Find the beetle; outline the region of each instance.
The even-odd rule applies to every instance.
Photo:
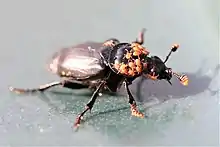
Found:
[[[91,111],[96,100],[100,93],[105,91],[116,92],[122,85],[124,83],[128,98],[128,102],[130,106],[131,110],[131,115],[142,118],[144,118],[144,114],[139,111],[137,107],[136,102],[129,88],[129,87],[136,78],[143,76],[149,79],[156,80],[161,80],[163,79],[167,81],[172,85],[170,81],[173,75],[174,76],[179,79],[184,86],[188,86],[188,77],[185,75],[181,75],[173,71],[165,65],[172,52],[174,52],[178,49],[179,45],[175,44],[172,46],[170,51],[165,60],[163,61],[157,56],[149,56],[150,52],[143,46],[144,40],[143,38],[145,29],[140,32],[138,39],[136,41],[129,43],[124,43],[119,41],[118,39],[112,38],[105,41],[100,48],[96,49],[88,48],[76,48],[72,47],[63,49],[53,55],[51,63],[49,64],[49,68],[51,72],[56,74],[64,80],[43,85],[39,88],[33,89],[26,89],[16,88],[10,87],[10,90],[17,93],[29,93],[40,91],[44,91],[49,88],[60,85],[66,88],[77,89],[85,88],[89,88],[94,91],[83,112],[78,115],[74,124],[74,127],[79,127],[82,118],[87,111]]]

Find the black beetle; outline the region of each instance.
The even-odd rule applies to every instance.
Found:
[[[160,80],[165,79],[172,85],[170,81],[173,75],[179,79],[182,84],[186,86],[188,83],[188,79],[186,75],[180,75],[172,71],[171,68],[167,68],[165,64],[172,52],[175,52],[179,46],[175,44],[172,46],[171,50],[165,60],[166,61],[162,61],[158,56],[149,56],[149,52],[142,45],[144,41],[143,37],[145,29],[140,34],[138,39],[131,43],[120,43],[118,40],[113,38],[105,41],[101,48],[97,49],[87,48],[65,48],[54,54],[52,61],[49,66],[50,70],[54,73],[65,79],[59,82],[55,82],[43,85],[36,89],[26,89],[14,88],[10,87],[10,90],[19,93],[25,93],[30,92],[43,91],[54,86],[61,85],[64,87],[73,89],[90,88],[94,90],[94,92],[91,98],[87,104],[85,110],[78,116],[74,125],[76,127],[78,127],[83,116],[87,111],[92,109],[97,97],[100,93],[104,91],[117,92],[118,88],[120,88],[123,82],[125,84],[125,88],[127,92],[129,101],[131,108],[132,115],[143,118],[145,116],[140,112],[138,111],[135,100],[130,91],[128,86],[138,77],[143,76],[150,79],[155,80]]]

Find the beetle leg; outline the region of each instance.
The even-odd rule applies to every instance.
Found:
[[[128,85],[129,85],[128,81],[125,81],[125,87],[128,95],[129,101],[129,102],[131,109],[132,115],[137,117],[144,118],[144,114],[138,111],[136,104],[136,102],[132,94],[131,95],[131,91],[129,89]]]
[[[76,83],[66,80],[58,82],[54,82],[42,85],[38,88],[28,89],[17,88],[9,87],[9,90],[18,94],[31,93],[38,92],[42,92],[46,90],[55,86],[59,86],[60,85],[66,88],[75,89],[88,88],[88,86]]]
[[[28,89],[17,88],[9,87],[9,90],[16,93],[20,94],[25,93],[31,93],[38,92],[38,91],[42,92],[48,89],[49,88],[59,85],[62,85],[62,82],[54,82],[50,83],[43,85],[38,88]]]
[[[89,88],[89,86],[87,86],[87,83],[83,84],[78,83],[67,80],[64,80],[62,84],[62,85],[64,88],[75,89]]]
[[[135,42],[141,45],[144,44],[144,34],[146,31],[146,29],[144,27],[139,33],[138,37]]]
[[[83,115],[89,110],[91,111],[91,109],[92,109],[94,104],[96,100],[99,95],[99,92],[103,87],[105,83],[106,82],[101,82],[97,88],[94,92],[88,103],[87,102],[86,107],[84,111],[78,115],[78,116],[74,124],[74,127],[78,128],[82,119]]]

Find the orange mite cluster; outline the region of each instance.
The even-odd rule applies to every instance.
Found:
[[[106,42],[102,45],[107,46],[114,46],[115,45],[113,41],[111,40]]]
[[[144,47],[137,43],[132,43],[131,46],[133,50],[133,55],[136,56],[140,56],[142,54],[148,55],[149,53]]]
[[[120,72],[118,73],[124,74],[130,76],[134,76],[141,73],[143,69],[142,59],[140,57],[142,55],[148,55],[149,53],[144,47],[136,43],[132,43],[134,44],[131,44],[131,49],[130,51],[126,50],[126,54],[124,55],[124,59],[127,61],[125,65],[125,63],[116,63],[113,65],[115,69],[116,69]],[[133,57],[138,57],[134,59]]]

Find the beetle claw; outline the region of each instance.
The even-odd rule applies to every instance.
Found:
[[[83,120],[82,116],[79,115],[76,119],[76,120],[73,127],[76,129],[78,129],[80,125],[82,118]]]
[[[12,92],[14,92],[18,94],[22,94],[27,92],[27,90],[23,89],[16,88],[10,87],[9,86],[9,90]]]

